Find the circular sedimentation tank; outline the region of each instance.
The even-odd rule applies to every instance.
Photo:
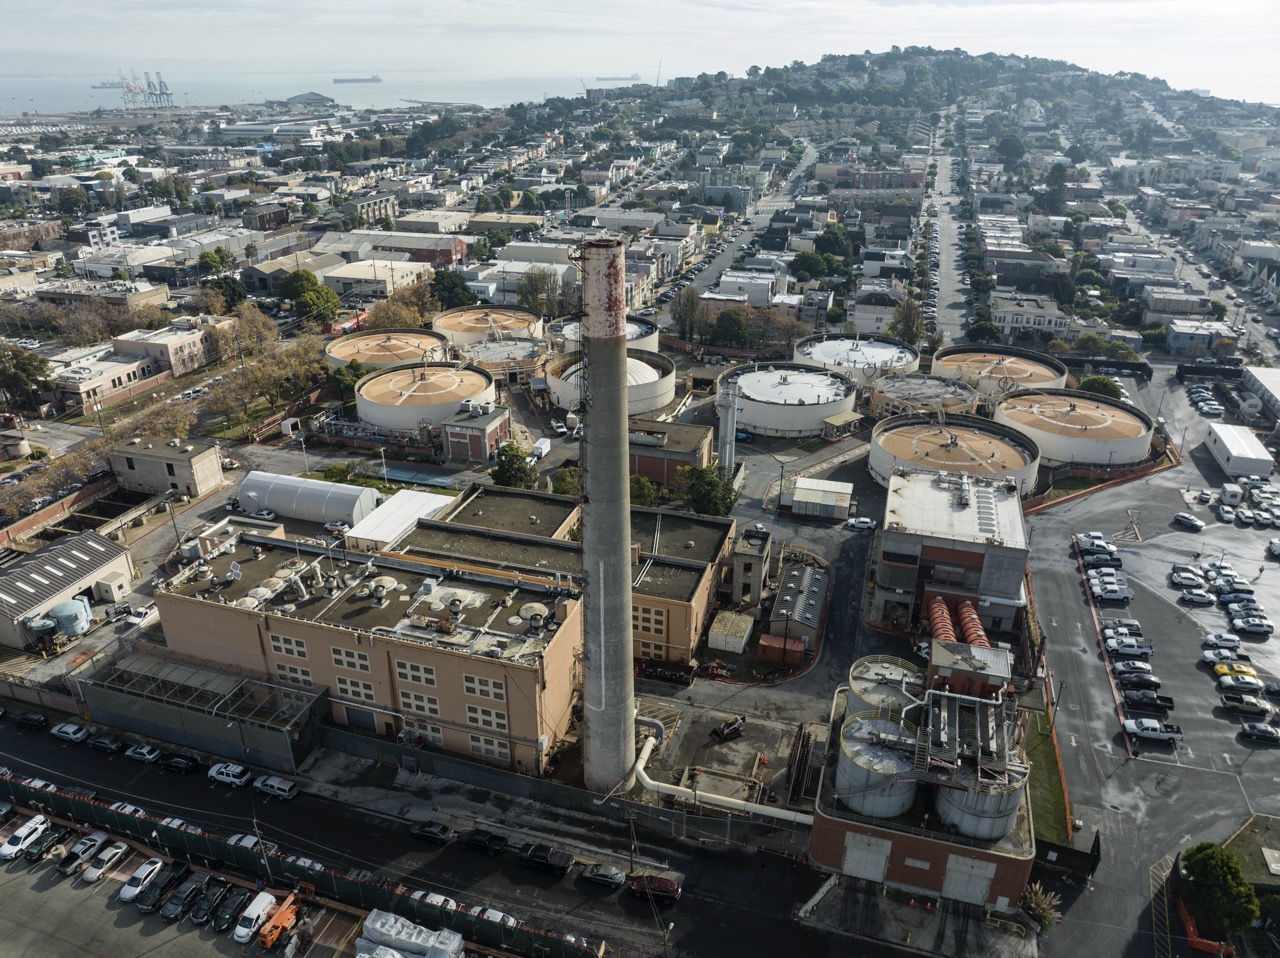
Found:
[[[427,425],[436,425],[455,412],[467,401],[482,403],[496,401],[496,392],[493,377],[483,370],[451,364],[414,364],[380,371],[360,379],[355,389],[357,411],[360,421],[377,428],[397,433],[415,432]]]
[[[1040,449],[1043,464],[1053,466],[1074,463],[1119,465],[1141,462],[1148,456],[1155,427],[1154,419],[1131,404],[1090,393],[1062,389],[1054,390],[1021,390],[1007,396],[995,406],[994,421],[1017,430],[1032,439]]]
[[[946,414],[965,414],[975,412],[980,397],[974,387],[957,379],[917,374],[902,375],[894,374],[879,378],[866,389],[869,412],[878,418],[909,413],[940,412]]]
[[[628,395],[628,415],[642,415],[658,411],[675,400],[676,368],[672,361],[658,354],[641,350],[628,349],[626,368]],[[554,403],[562,409],[573,411],[579,408],[590,387],[590,374],[584,353],[575,352],[551,361],[546,368],[547,385]]]
[[[458,308],[437,314],[432,321],[432,329],[454,345],[463,345],[492,338],[513,337],[535,339],[542,338],[545,324],[539,314],[523,307],[505,306],[472,306]]]
[[[721,376],[722,384],[736,386],[738,402],[737,424],[740,428],[763,435],[801,437],[821,434],[824,420],[831,416],[853,410],[856,398],[854,383],[846,373],[797,363],[774,363],[735,367]]]
[[[829,333],[804,338],[796,344],[793,355],[794,361],[811,364],[847,373],[856,385],[862,385],[888,375],[915,373],[919,367],[919,352],[905,343],[885,337],[871,336],[853,336]]]
[[[658,353],[660,346],[659,329],[653,322],[628,316],[626,323],[627,348]],[[562,350],[566,353],[581,350],[583,332],[581,322],[569,321],[555,325],[551,331],[552,337],[562,341]]]
[[[960,415],[942,417],[904,413],[882,420],[873,428],[867,468],[880,484],[887,486],[893,469],[901,467],[926,469],[973,476],[1009,477],[1024,496],[1034,489],[1041,454],[1034,441],[1015,429],[980,417]]]
[[[443,337],[433,332],[421,329],[391,328],[356,333],[331,340],[325,347],[326,359],[331,367],[341,368],[353,361],[370,368],[386,368],[417,362],[432,362],[447,359],[448,345]]]
[[[947,378],[956,378],[973,386],[984,396],[997,396],[1028,388],[1051,389],[1065,387],[1068,373],[1066,366],[1051,356],[1031,350],[1007,346],[994,347],[971,345],[961,345],[943,348],[934,355],[932,374]]]

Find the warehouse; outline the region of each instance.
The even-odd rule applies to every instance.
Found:
[[[378,495],[374,489],[293,476],[253,471],[247,475],[240,488],[239,497],[243,508],[250,513],[265,508],[285,517],[320,523],[342,521],[353,527],[373,511],[377,505]]]

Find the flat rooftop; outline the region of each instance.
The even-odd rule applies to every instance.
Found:
[[[842,400],[854,387],[839,374],[829,371],[820,371],[801,367],[779,368],[769,367],[746,371],[734,377],[742,398],[765,404],[788,405],[825,404]]]
[[[902,531],[946,539],[984,543],[994,540],[1005,547],[1027,549],[1027,541],[1022,508],[1017,488],[1010,492],[1005,482],[913,470],[903,475],[895,471],[890,478],[885,520],[887,527],[900,522]],[[967,492],[968,504],[961,504]]]
[[[555,595],[540,588],[456,579],[407,568],[405,563],[372,560],[359,561],[355,555],[329,551],[318,555],[278,547],[277,541],[246,539],[238,550],[191,566],[168,584],[170,592],[215,603],[272,611],[339,628],[386,635],[407,641],[517,662],[530,662],[539,657],[555,633],[533,625],[534,615],[548,616],[555,608]],[[256,545],[263,551],[254,559],[245,547]]]
[[[476,487],[474,493],[459,496],[454,507],[441,517],[449,523],[504,532],[514,532],[547,538],[554,534],[580,509],[576,500],[567,497],[509,489]]]

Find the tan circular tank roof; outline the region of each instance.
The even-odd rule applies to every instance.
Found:
[[[327,351],[330,356],[345,363],[355,360],[361,363],[387,365],[406,363],[423,360],[424,352],[428,353],[428,359],[434,358],[431,354],[444,348],[446,342],[444,338],[429,331],[387,330],[378,330],[342,337],[329,343]]]
[[[539,316],[527,310],[494,306],[487,307],[462,308],[437,315],[433,321],[434,328],[442,331],[472,334],[483,334],[495,329],[508,332],[526,329],[532,323],[538,322]]]
[[[434,406],[452,402],[460,402],[484,391],[492,380],[478,370],[449,367],[428,367],[414,366],[394,369],[367,377],[358,386],[360,395],[366,400],[389,406]]]
[[[1004,399],[1000,404],[1000,411],[1014,424],[1066,436],[1102,440],[1137,438],[1149,431],[1149,427],[1140,414],[1125,409],[1121,404],[1103,401],[1082,394],[1070,396],[1047,393],[1028,393]]]
[[[1018,471],[1029,464],[1026,450],[1011,440],[986,431],[965,426],[940,426],[935,423],[909,423],[879,434],[876,441],[896,459],[940,470],[1001,474]]]
[[[949,369],[954,369],[963,375],[980,379],[1008,379],[1017,387],[1033,386],[1058,381],[1063,374],[1048,365],[1037,361],[992,350],[988,351],[962,352],[936,357],[935,363]]]

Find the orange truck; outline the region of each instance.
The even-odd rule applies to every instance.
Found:
[[[259,935],[259,943],[262,948],[267,949],[273,948],[279,940],[280,936],[292,929],[297,922],[299,910],[295,894],[291,893],[271,914],[260,930]]]

